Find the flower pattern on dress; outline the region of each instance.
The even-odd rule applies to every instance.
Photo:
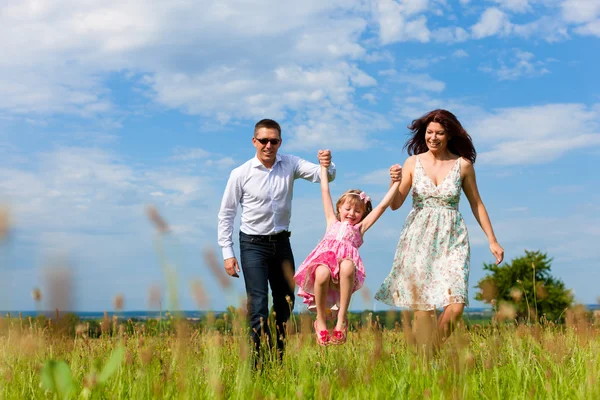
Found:
[[[458,209],[462,184],[460,176],[460,157],[442,182],[437,187],[426,174],[417,155],[412,190],[412,209],[405,221],[395,255],[391,271],[375,295],[376,299],[389,305],[412,308],[416,310],[429,310],[455,303],[468,304],[468,280],[470,264],[470,249],[467,228]]]
[[[319,265],[325,265],[330,269],[333,283],[339,284],[340,262],[347,259],[354,262],[356,270],[353,292],[362,287],[366,276],[362,260],[357,249],[364,243],[358,225],[353,225],[346,222],[335,221],[329,228],[320,242],[299,267],[294,277],[296,283],[299,287],[298,296],[302,297],[310,310],[314,310],[316,306],[314,296],[315,271]],[[339,291],[330,286],[326,296],[326,307],[337,311],[340,296]]]

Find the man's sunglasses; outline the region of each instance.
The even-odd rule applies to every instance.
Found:
[[[259,138],[254,138],[263,145],[265,145],[268,143],[269,143],[274,146],[279,144],[281,141],[281,139],[277,139]]]

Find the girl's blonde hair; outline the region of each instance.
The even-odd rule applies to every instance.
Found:
[[[347,201],[352,205],[362,205],[364,211],[362,216],[361,221],[371,212],[373,208],[370,198],[362,191],[358,189],[350,189],[343,194],[338,200],[335,207],[336,217],[339,221],[339,207]]]

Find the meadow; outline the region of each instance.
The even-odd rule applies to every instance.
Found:
[[[242,308],[219,315],[212,315],[203,326],[169,315],[155,323],[124,321],[107,314],[101,324],[101,332],[98,338],[91,337],[89,323],[79,323],[72,332],[61,317],[48,319],[5,317],[0,320],[0,399],[76,399],[168,398],[183,399],[225,398],[242,399],[355,399],[420,398],[445,399],[589,399],[600,398],[600,317],[580,307],[567,311],[565,325],[516,323],[509,312],[499,310],[487,324],[471,323],[460,326],[436,354],[427,352],[427,339],[432,332],[415,332],[410,325],[410,314],[388,313],[385,323],[367,313],[354,322],[346,345],[319,347],[315,342],[309,314],[295,315],[288,327],[287,350],[282,361],[267,351],[258,369],[253,368],[244,314]]]
[[[434,323],[415,330],[409,312],[361,313],[351,315],[348,343],[338,346],[318,347],[312,329],[312,314],[294,314],[287,327],[286,351],[282,361],[267,347],[257,368],[253,362],[244,306],[219,314],[209,313],[203,321],[188,320],[177,314],[162,314],[157,318],[141,321],[122,318],[123,297],[117,295],[114,312],[98,321],[80,320],[72,314],[57,312],[51,316],[3,315],[0,319],[0,399],[377,399],[400,398],[463,399],[600,399],[600,310],[590,311],[579,305],[564,311],[564,323],[558,324],[535,318],[520,319],[513,304],[501,303],[491,316],[466,319],[436,352],[431,345],[435,340]],[[162,240],[169,228],[155,210],[149,209],[149,217],[157,228],[157,251],[168,285],[169,303],[177,309],[177,285]],[[231,283],[213,253],[206,253],[205,262],[225,291],[231,290]],[[191,289],[200,310],[209,304],[200,282],[191,282]],[[49,283],[50,292],[64,293],[68,276],[60,274]],[[6,220],[0,211],[0,240],[8,232]],[[33,298],[40,308],[42,292],[34,288]],[[154,290],[150,290],[150,300],[161,296]]]

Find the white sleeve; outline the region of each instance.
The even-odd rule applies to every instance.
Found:
[[[235,253],[233,249],[233,240],[232,240],[234,220],[241,200],[242,195],[241,178],[238,170],[234,170],[230,175],[223,196],[218,217],[218,245],[222,248],[223,258],[226,259],[235,257]]]
[[[292,161],[294,164],[295,178],[300,178],[314,182],[320,182],[320,165],[305,160],[295,156],[292,156]],[[328,168],[328,172],[329,182],[334,181],[336,174],[336,168],[334,163],[332,162]]]

